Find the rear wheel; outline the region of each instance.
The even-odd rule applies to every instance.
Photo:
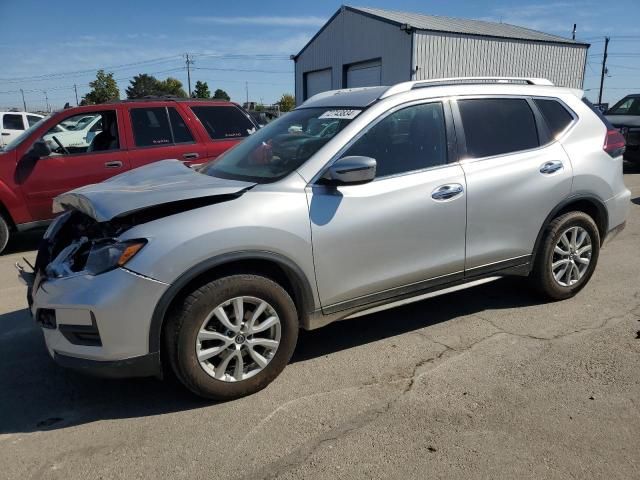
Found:
[[[8,242],[10,234],[10,229],[8,223],[0,213],[0,253],[2,253],[6,246]]]
[[[553,220],[548,228],[537,256],[531,277],[536,287],[546,296],[554,300],[558,300],[572,297],[584,287],[591,277],[595,269],[599,255],[600,239],[598,228],[590,216],[582,212],[569,212]]]
[[[177,377],[185,386],[198,395],[217,400],[228,400],[257,392],[268,385],[283,370],[290,359],[297,341],[298,325],[296,308],[288,293],[279,285],[270,279],[256,275],[234,275],[215,280],[197,289],[188,295],[181,307],[169,321],[167,332],[171,365]]]

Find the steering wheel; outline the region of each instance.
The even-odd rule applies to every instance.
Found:
[[[66,147],[60,142],[58,138],[54,135],[52,138],[63,152],[68,155],[70,153]]]

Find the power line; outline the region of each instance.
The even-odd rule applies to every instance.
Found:
[[[232,72],[245,72],[256,73],[279,74],[292,74],[295,72],[291,71],[266,70],[254,69],[245,69],[225,68],[203,67],[194,67],[194,69],[205,70],[219,71]]]
[[[48,80],[61,77],[93,73],[101,69],[107,71],[113,71],[120,70],[137,66],[157,63],[161,63],[172,60],[176,60],[179,56],[174,55],[169,57],[163,57],[114,66],[110,66],[64,72],[58,72],[32,76],[12,78],[0,78],[0,82],[7,83],[11,83],[27,81],[35,81]]]
[[[619,65],[609,64],[609,67],[619,68],[623,69],[634,70],[640,70],[640,67],[627,66],[623,65]]]
[[[48,87],[47,90],[49,92],[53,91],[70,90],[74,90],[78,87],[90,87],[90,83],[79,84],[81,83],[71,84],[62,86],[58,86]],[[21,90],[25,93],[29,93],[42,92],[42,90],[37,88],[31,89],[24,89],[14,90],[4,91],[0,91],[0,94],[16,94],[21,92]],[[154,72],[150,72],[149,75],[156,75],[164,73],[169,73],[173,72],[182,71],[184,67],[176,67],[178,68],[173,68]],[[117,82],[125,81],[129,80],[135,76],[128,76],[113,79]]]

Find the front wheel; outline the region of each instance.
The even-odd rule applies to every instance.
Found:
[[[599,257],[600,239],[598,228],[592,218],[585,213],[576,211],[567,213],[553,220],[549,226],[542,241],[531,276],[535,285],[544,295],[553,300],[559,300],[569,298],[576,294],[584,287],[591,277],[595,269]]]
[[[200,287],[188,295],[176,313],[169,321],[166,334],[170,343],[168,350],[172,367],[176,375],[184,385],[197,395],[216,400],[227,400],[255,393],[265,387],[278,376],[288,363],[296,345],[298,333],[298,321],[296,308],[289,294],[279,285],[270,279],[257,275],[243,274],[220,278]]]

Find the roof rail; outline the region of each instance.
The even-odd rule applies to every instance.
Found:
[[[433,79],[404,82],[395,85],[386,90],[379,98],[385,98],[395,94],[409,91],[415,89],[436,86],[461,85],[484,84],[511,84],[528,85],[551,86],[555,85],[550,81],[543,78],[511,77],[454,77],[448,78]]]

